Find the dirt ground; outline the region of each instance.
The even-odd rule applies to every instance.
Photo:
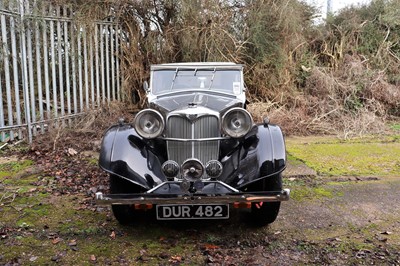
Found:
[[[94,192],[107,189],[107,177],[98,168],[96,146],[98,142],[75,147],[70,141],[58,148],[40,146],[18,147],[3,153],[0,162],[0,265],[41,265],[45,264],[74,265],[96,264],[103,265],[311,265],[400,265],[400,186],[400,175],[350,176],[328,176],[318,173],[303,162],[289,159],[289,165],[284,177],[284,185],[292,190],[292,200],[282,203],[278,219],[269,226],[257,228],[247,224],[246,211],[232,210],[230,220],[221,221],[158,222],[151,211],[138,218],[138,222],[130,226],[121,226],[114,219],[109,208],[95,205],[93,199]]]

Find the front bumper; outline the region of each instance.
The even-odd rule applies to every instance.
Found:
[[[145,193],[135,194],[111,194],[105,195],[101,192],[96,192],[96,203],[100,205],[122,205],[145,204],[210,204],[214,203],[228,204],[240,202],[276,202],[289,200],[290,196],[290,189],[284,189],[281,191],[246,192],[241,192],[221,182],[215,181],[209,181],[201,192],[191,193],[183,193],[176,189],[178,182],[166,182]]]

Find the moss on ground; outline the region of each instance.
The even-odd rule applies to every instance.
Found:
[[[31,160],[25,160],[21,161],[17,161],[1,164],[0,165],[0,175],[4,175],[4,173],[13,174],[14,174],[23,170],[32,165],[33,165],[34,162]]]
[[[332,198],[335,196],[340,196],[341,194],[340,192],[336,191],[331,188],[325,187],[317,187],[297,186],[292,186],[291,189],[291,199],[296,201],[309,200],[316,200],[324,198]]]
[[[353,176],[400,176],[400,138],[397,136],[374,138],[356,139],[345,141],[334,139],[304,138],[299,141],[295,139],[287,141],[287,150],[290,155],[303,162],[309,167],[315,170],[319,175],[338,176],[350,175]]]
[[[303,162],[297,158],[290,154],[287,154],[287,160],[290,165],[296,166],[303,165]]]

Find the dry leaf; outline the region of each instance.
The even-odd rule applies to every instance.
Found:
[[[170,257],[169,262],[174,263],[181,262],[182,261],[182,257],[180,256],[171,256],[171,259]]]
[[[143,249],[142,248],[139,252],[141,256],[145,255],[147,252],[147,251]]]
[[[68,148],[68,155],[73,156],[77,154],[78,153],[75,149],[71,148]]]
[[[219,249],[221,247],[211,244],[204,244],[204,249],[209,250],[215,249]]]
[[[53,243],[54,245],[59,243],[61,240],[61,238],[57,237],[58,238],[54,238],[52,241],[52,245]]]

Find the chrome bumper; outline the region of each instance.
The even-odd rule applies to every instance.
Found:
[[[284,189],[281,191],[257,192],[243,193],[237,192],[220,195],[200,194],[195,193],[190,195],[176,194],[156,194],[152,193],[132,194],[115,194],[105,195],[101,192],[96,192],[96,203],[100,205],[121,205],[144,204],[206,204],[217,203],[226,204],[238,202],[268,202],[287,201],[290,197],[290,189]]]

